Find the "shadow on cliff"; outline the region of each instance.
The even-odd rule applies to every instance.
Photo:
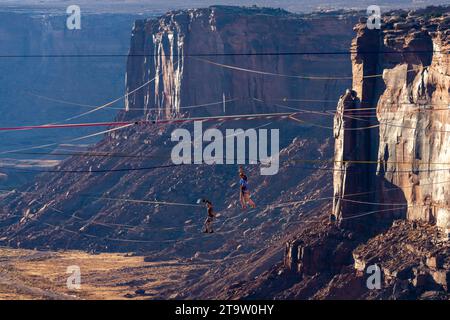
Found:
[[[404,193],[400,188],[389,181],[386,177],[387,163],[390,159],[388,150],[384,150],[383,159],[378,159],[379,141],[379,128],[374,128],[370,134],[365,134],[361,137],[353,137],[348,156],[345,160],[352,160],[345,169],[346,177],[346,191],[342,199],[342,211],[350,213],[340,221],[340,227],[353,232],[363,239],[367,239],[377,234],[385,231],[391,226],[393,221],[399,219],[405,219],[407,211],[407,202]],[[353,124],[353,127],[360,127],[362,124]],[[370,162],[364,163],[368,158]],[[354,131],[351,134],[359,134]]]
[[[381,211],[376,215],[381,229],[389,228],[394,220],[401,219],[406,219],[407,211],[407,201],[403,190],[389,181],[385,176],[387,169],[387,163],[390,157],[389,151],[387,145],[385,148],[383,158],[380,162],[377,172],[377,187],[376,200],[379,204],[377,210]]]

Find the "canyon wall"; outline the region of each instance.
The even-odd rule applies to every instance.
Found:
[[[352,205],[342,206],[341,202],[356,202],[353,193],[361,191],[354,184],[363,185],[369,180],[374,181],[366,191],[371,193],[364,202],[373,202],[379,218],[406,214],[407,219],[424,221],[437,225],[444,230],[448,230],[450,222],[450,124],[449,112],[450,68],[448,55],[449,45],[448,39],[450,16],[448,8],[431,8],[409,12],[393,12],[384,16],[381,30],[369,30],[363,21],[354,28],[357,34],[352,43],[353,91],[359,102],[356,110],[345,112],[344,104],[354,108],[355,104],[349,101],[348,93],[341,98],[335,120],[336,153],[337,167],[342,169],[345,165],[341,160],[362,161],[357,150],[361,148],[365,150],[365,160],[377,163],[376,176],[370,170],[345,176],[335,172],[335,198],[334,213],[338,218],[345,219],[359,213]],[[358,127],[370,126],[379,123],[379,129],[359,130]],[[354,132],[358,132],[356,144],[352,138]],[[345,191],[341,185],[351,184]],[[359,168],[365,164],[351,163]],[[384,203],[382,208],[376,203]],[[361,203],[363,207],[371,204]]]
[[[82,18],[82,30],[67,30],[66,23],[67,16],[64,10],[50,14],[45,10],[5,10],[0,7],[0,28],[1,54],[7,56],[0,59],[0,68],[2,72],[0,79],[0,108],[3,126],[33,125],[56,122],[90,110],[89,106],[99,105],[123,95],[125,64],[129,41],[129,34],[137,15],[112,15],[108,14],[102,15],[84,14]],[[55,142],[52,136],[56,132],[31,132],[11,133],[5,132],[0,147],[1,151],[26,147],[30,144],[42,144]],[[92,122],[113,119],[118,110],[106,108],[99,113],[90,114],[80,119],[87,122]],[[66,139],[92,132],[92,130],[57,130],[58,137]],[[124,57],[78,57],[81,55],[124,55]],[[117,108],[123,107],[123,100],[113,106]],[[70,57],[60,57],[66,55]]]
[[[43,124],[57,122],[78,115],[106,102],[123,95],[125,63],[129,42],[129,34],[134,20],[139,16],[132,14],[89,14],[83,11],[81,30],[71,31],[66,28],[66,7],[55,11],[45,8],[5,8],[0,3],[0,54],[5,57],[0,58],[0,106],[1,122],[3,127]],[[58,143],[95,132],[96,128],[63,129],[1,132],[0,153],[45,144]],[[40,165],[36,160],[40,158],[49,158],[29,151],[28,154],[9,153],[2,155],[0,174],[5,179],[0,179],[0,187],[8,189],[17,187],[31,180],[33,176],[10,167],[20,166],[21,162],[13,163],[13,159],[36,161],[35,169],[40,170],[46,159]],[[92,122],[112,120],[117,114],[116,108],[123,108],[123,100],[98,112],[89,114],[78,120],[85,122]],[[76,57],[80,55],[101,55],[122,54],[122,57]],[[92,143],[98,141],[100,137],[95,137],[85,142]],[[66,157],[54,155],[51,159],[60,160]],[[60,55],[68,55],[71,57],[57,57]]]
[[[127,90],[129,94],[126,105],[129,116],[171,117],[188,112],[192,115],[213,115],[265,111],[287,111],[276,106],[284,97],[323,100],[337,99],[336,90],[343,90],[350,81],[333,79],[313,80],[296,78],[297,75],[325,76],[340,77],[349,75],[350,66],[348,57],[337,55],[295,54],[297,53],[346,51],[351,40],[351,29],[357,18],[351,14],[296,15],[280,9],[246,8],[216,6],[211,8],[170,12],[159,19],[136,21],[133,31],[127,70]],[[288,75],[274,76],[245,72],[231,67]],[[329,102],[310,102],[314,108],[332,107]],[[133,91],[154,78],[149,85],[135,92]],[[206,105],[200,108],[188,108],[194,105]],[[227,102],[224,110],[222,102],[224,98]],[[286,55],[279,55],[275,53],[289,53]]]

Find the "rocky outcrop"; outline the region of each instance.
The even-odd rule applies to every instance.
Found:
[[[358,242],[356,242],[352,233],[339,230],[334,224],[328,224],[327,221],[322,221],[322,226],[315,226],[306,230],[298,238],[286,243],[284,266],[291,272],[297,273],[303,277],[312,276],[321,273],[337,273],[343,265],[351,263],[351,252]]]
[[[386,231],[374,236],[362,237],[356,233],[336,227],[335,223],[327,223],[326,219],[310,225],[296,237],[286,243],[284,261],[247,284],[240,284],[238,288],[230,287],[228,298],[270,299],[359,299],[378,300],[383,299],[448,300],[449,281],[450,277],[449,242],[442,239],[442,233],[437,226],[431,226],[424,222],[413,222],[405,220],[398,220]]]
[[[420,295],[427,291],[443,290],[448,292],[450,283],[450,259],[449,254],[450,246],[448,242],[442,240],[442,235],[437,227],[430,226],[425,223],[407,222],[399,220],[394,224],[390,230],[371,239],[366,243],[359,246],[353,251],[354,267],[358,272],[364,272],[369,265],[380,265],[384,287],[392,287],[396,284],[400,287],[409,287],[416,295]],[[393,292],[394,295],[399,293]]]
[[[376,157],[378,134],[377,126],[373,125],[373,121],[363,117],[365,112],[355,91],[347,90],[347,92],[340,98],[334,120],[334,129],[335,147],[333,180],[334,184],[333,217],[339,221],[341,226],[345,226],[349,229],[351,225],[356,228],[366,226],[361,221],[365,217],[364,213],[375,210],[373,189],[378,183],[375,173],[376,165],[367,160]]]
[[[448,55],[449,45],[447,37],[450,19],[449,8],[430,8],[409,13],[395,12],[384,15],[382,30],[369,30],[362,22],[355,27],[357,35],[352,44],[353,82],[353,90],[361,102],[360,116],[371,126],[371,119],[376,118],[379,128],[379,137],[359,130],[363,122],[342,118],[341,111],[348,95],[342,97],[335,122],[338,130],[336,148],[337,167],[344,160],[362,160],[356,150],[362,147],[366,152],[364,160],[378,163],[376,175],[353,173],[335,174],[335,216],[342,217],[353,214],[355,209],[351,206],[346,208],[342,203],[347,195],[359,190],[356,185],[366,186],[367,178],[371,178],[370,187],[365,190],[375,194],[368,199],[374,203],[395,204],[397,208],[383,215],[401,214],[404,209],[408,219],[428,222],[448,231],[450,224],[450,165],[448,152],[450,145],[450,121],[448,115],[450,80]],[[341,122],[347,124],[347,130],[356,130],[359,141],[355,144],[355,140],[350,137],[343,136],[339,126]],[[351,182],[352,187],[342,190],[347,180]],[[374,147],[378,149],[376,156],[371,151]],[[352,132],[343,134],[352,135]],[[346,151],[346,147],[352,150]]]

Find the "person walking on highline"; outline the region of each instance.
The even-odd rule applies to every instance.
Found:
[[[240,182],[239,180],[240,190],[240,201],[243,209],[246,209],[246,205],[247,203],[253,208],[257,207],[256,206],[256,205],[250,197],[250,194],[248,188],[248,179],[243,170],[242,166],[240,166],[239,170]]]
[[[215,216],[214,211],[213,213],[213,208],[212,204],[209,200],[203,199],[202,202],[205,203],[207,210],[207,217],[204,223],[204,228],[205,226],[204,233],[213,233],[212,223]]]

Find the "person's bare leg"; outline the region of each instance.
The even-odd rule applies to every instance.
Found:
[[[209,233],[213,233],[212,222],[211,220],[208,220],[208,230],[207,228],[208,232]]]
[[[250,197],[250,196],[247,192],[246,196],[246,200],[253,209],[254,207],[255,209],[256,205]]]
[[[242,209],[246,209],[245,197],[244,196],[241,191],[240,196],[240,201],[242,208]]]

